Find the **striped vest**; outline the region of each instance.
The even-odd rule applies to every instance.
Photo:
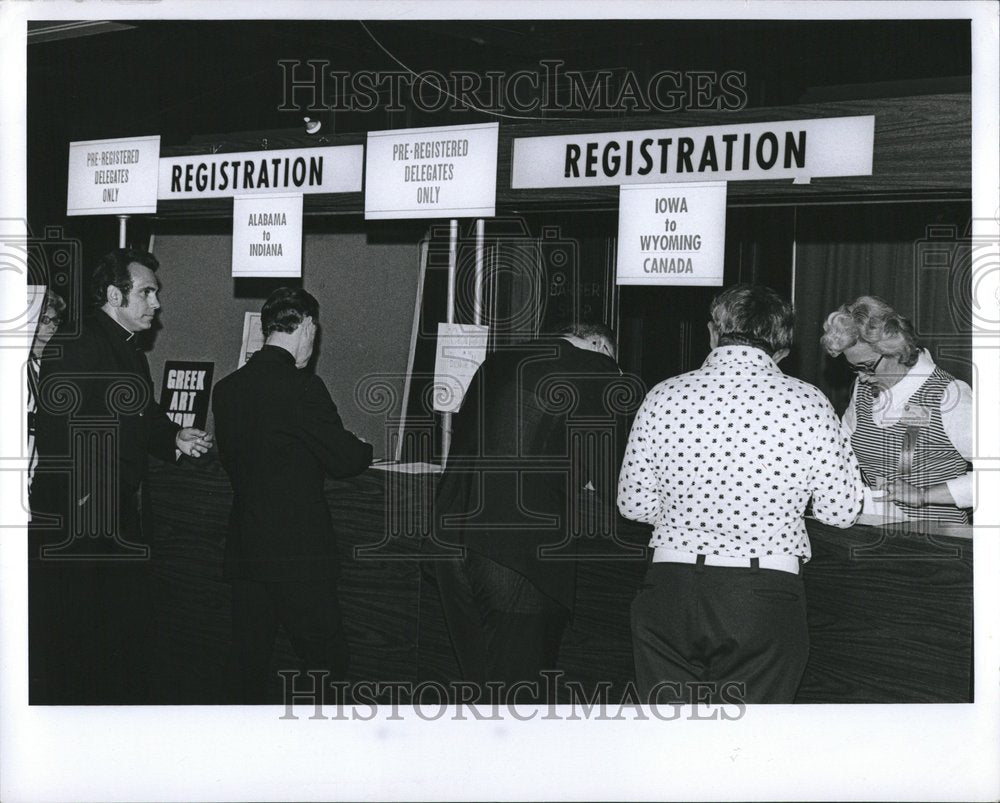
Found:
[[[900,479],[917,487],[928,487],[964,475],[969,469],[968,461],[953,447],[944,430],[940,410],[943,394],[954,378],[937,367],[904,407],[903,411],[920,406],[930,411],[929,423],[912,429],[912,462],[908,473],[900,464],[908,429],[907,423],[901,419],[888,428],[877,427],[872,418],[873,396],[870,386],[864,383],[857,385],[856,427],[852,437],[852,444],[867,485],[874,486],[876,477],[884,477],[887,483]],[[933,520],[966,524],[970,522],[969,511],[950,505],[931,505],[917,507],[896,503],[908,519]]]

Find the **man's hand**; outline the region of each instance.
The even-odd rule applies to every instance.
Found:
[[[898,502],[917,507],[922,507],[928,504],[928,494],[926,489],[914,486],[902,480],[896,480],[887,484],[884,488],[886,501]]]
[[[886,499],[914,506],[921,507],[928,505],[955,505],[955,501],[947,483],[940,483],[924,488],[919,488],[900,480],[896,480],[885,487]]]
[[[175,444],[177,449],[184,454],[196,459],[208,451],[211,448],[213,439],[212,435],[200,429],[190,427],[179,429],[175,437]]]

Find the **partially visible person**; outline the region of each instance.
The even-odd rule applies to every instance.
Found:
[[[68,704],[148,703],[149,657],[147,651],[153,619],[148,570],[148,547],[141,529],[140,496],[149,454],[173,462],[182,453],[197,458],[211,447],[212,437],[200,429],[177,427],[157,404],[140,334],[151,328],[159,307],[158,260],[148,252],[118,248],[101,258],[91,278],[92,310],[82,318],[79,336],[52,338],[43,355],[35,420],[38,463],[32,483],[32,529],[29,584],[29,646],[33,702]],[[52,519],[60,523],[49,530]]]
[[[637,685],[641,696],[660,702],[696,703],[707,692],[714,702],[792,703],[806,665],[809,646],[802,567],[812,555],[803,516],[810,501],[815,518],[837,527],[850,527],[860,510],[863,492],[857,463],[829,401],[818,388],[783,374],[778,366],[792,346],[793,314],[791,305],[765,286],[737,285],[722,292],[711,302],[709,330],[712,350],[701,368],[663,381],[650,391],[639,410],[630,435],[619,480],[618,505],[624,517],[652,524],[652,564],[632,607],[632,633]]]
[[[327,671],[326,682],[345,680],[350,659],[337,594],[337,542],[324,491],[324,477],[345,478],[362,473],[372,462],[372,447],[345,428],[323,380],[305,368],[313,352],[319,317],[318,301],[304,289],[280,288],[269,296],[260,313],[265,344],[244,365],[215,386],[213,406],[221,459],[235,492],[225,553],[225,574],[232,583],[233,669],[232,686],[233,702],[247,704],[268,702],[269,664],[279,624],[285,629],[305,671]]]
[[[879,297],[864,295],[832,312],[825,321],[821,344],[832,357],[842,355],[857,378],[843,421],[869,489],[866,510],[898,518],[968,524],[973,503],[972,445],[972,392],[969,385],[936,366],[928,351],[919,347],[912,323]]]
[[[47,288],[44,297],[30,351],[26,367],[27,389],[27,452],[29,460],[27,475],[27,486],[30,499],[32,481],[37,463],[37,453],[35,443],[35,421],[38,405],[40,362],[43,351],[61,324],[66,310],[66,303],[59,294]]]
[[[537,682],[541,671],[555,668],[561,637],[574,606],[577,568],[571,522],[580,496],[593,492],[610,501],[613,497],[620,442],[624,440],[624,410],[614,409],[615,390],[626,386],[615,360],[616,345],[613,333],[604,325],[582,324],[555,335],[501,348],[487,357],[474,376],[453,425],[453,441],[435,501],[436,541],[463,547],[463,557],[436,561],[435,566],[444,615],[463,679],[480,684]],[[564,544],[557,556],[545,553]]]

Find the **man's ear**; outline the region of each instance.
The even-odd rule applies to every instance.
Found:
[[[110,284],[106,289],[106,297],[108,302],[114,307],[120,307],[123,297],[121,291],[117,286]]]
[[[714,349],[718,347],[719,337],[719,332],[713,321],[709,321],[707,325],[710,339],[710,348]]]

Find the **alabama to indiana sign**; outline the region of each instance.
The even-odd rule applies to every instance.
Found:
[[[303,195],[237,197],[233,202],[232,274],[233,278],[250,277],[301,277],[303,200]]]

